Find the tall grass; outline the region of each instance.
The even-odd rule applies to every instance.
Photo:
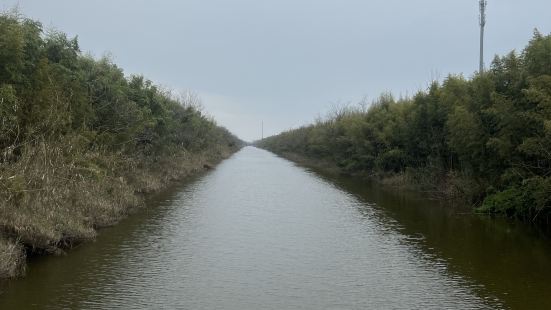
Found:
[[[21,244],[17,242],[13,242],[0,236],[0,278],[12,278],[24,274],[25,270],[25,253]]]

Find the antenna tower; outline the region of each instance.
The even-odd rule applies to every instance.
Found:
[[[481,0],[479,1],[480,11],[480,16],[479,20],[480,28],[480,61],[479,72],[481,75],[484,71],[484,30],[486,23],[486,14],[487,0]]]

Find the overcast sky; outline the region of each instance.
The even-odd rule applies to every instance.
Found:
[[[388,90],[397,96],[410,94],[427,87],[429,80],[443,78],[449,73],[462,73],[469,78],[478,67],[478,0],[179,0],[98,0],[90,1],[68,0],[0,0],[3,9],[9,9],[18,3],[23,14],[72,36],[78,35],[81,49],[97,57],[107,54],[128,74],[142,74],[157,83],[176,91],[194,90],[201,96],[205,110],[221,124],[242,138],[249,141],[260,138],[263,119],[265,136],[309,123],[335,105],[357,102],[366,97],[371,100]],[[534,27],[546,34],[551,32],[551,0],[489,0],[486,48],[486,63],[490,62],[494,54],[504,54],[514,49],[521,50],[530,40]]]

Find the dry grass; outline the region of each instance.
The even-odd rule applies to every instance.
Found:
[[[23,246],[33,252],[54,253],[95,237],[98,228],[115,224],[132,210],[143,205],[144,194],[159,191],[172,182],[186,177],[201,170],[204,164],[216,162],[230,153],[219,151],[200,154],[180,153],[169,157],[155,158],[128,158],[119,154],[113,155],[78,151],[79,148],[72,148],[70,142],[46,145],[42,144],[26,148],[17,161],[13,163],[0,163],[0,233],[18,239],[22,245],[16,245],[6,241],[0,242],[0,250],[3,256],[0,262],[0,277],[14,277],[24,266]]]
[[[25,255],[24,248],[19,244],[8,240],[0,236],[0,278],[12,278],[23,275],[25,271]]]

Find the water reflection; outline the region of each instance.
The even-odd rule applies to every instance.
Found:
[[[385,216],[394,219],[397,224],[394,228],[407,237],[407,243],[416,245],[429,259],[438,260],[447,265],[449,272],[470,281],[479,295],[489,300],[500,300],[508,307],[516,309],[551,309],[551,299],[546,296],[551,288],[548,280],[551,276],[551,269],[549,264],[551,257],[551,245],[548,232],[513,221],[473,214],[468,207],[424,199],[420,194],[406,191],[398,192],[354,178],[328,174],[318,171],[317,174],[339,186],[343,190],[353,193],[361,200],[369,204]]]
[[[247,147],[211,172],[152,199],[148,207],[115,227],[103,231],[95,243],[85,245],[71,252],[69,256],[40,258],[31,263],[28,278],[6,284],[0,297],[0,309],[26,309],[33,304],[38,309],[76,308],[82,309],[129,308],[242,309],[361,309],[365,308],[422,309],[458,308],[462,309],[540,307],[547,306],[545,295],[537,296],[536,292],[550,288],[541,280],[549,275],[543,264],[551,252],[543,240],[518,227],[469,215],[425,201],[413,195],[389,193],[373,185],[347,178],[321,176],[261,150]],[[531,289],[519,287],[530,282]]]

